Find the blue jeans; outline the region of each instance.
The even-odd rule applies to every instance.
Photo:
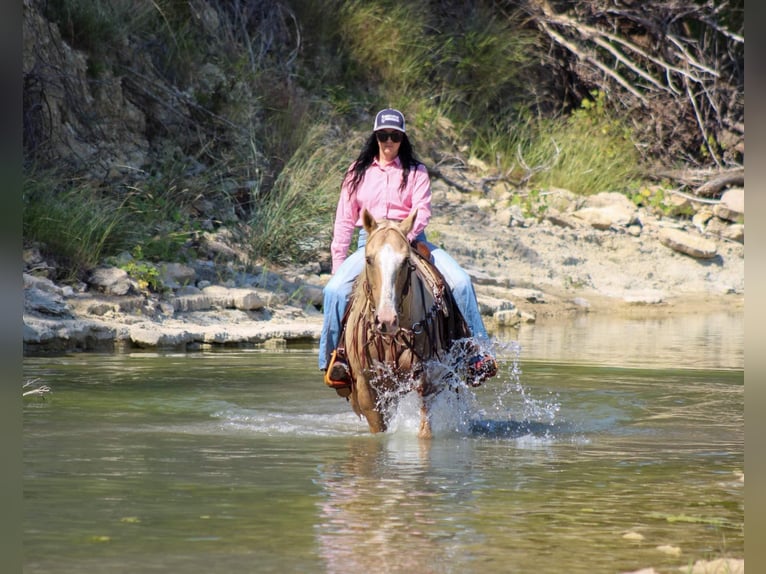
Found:
[[[342,325],[342,321],[355,278],[361,273],[364,267],[364,247],[367,235],[365,231],[360,230],[357,250],[346,259],[327,283],[323,291],[323,325],[320,339],[318,363],[320,369],[325,370],[328,365],[331,353],[338,346]],[[425,242],[431,251],[434,264],[443,275],[453,294],[457,304],[467,323],[473,337],[480,339],[489,339],[482,319],[470,277],[451,256],[442,249],[426,241],[425,233],[421,233],[417,239]]]

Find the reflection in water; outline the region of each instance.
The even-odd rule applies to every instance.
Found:
[[[321,468],[319,479],[324,491],[317,532],[322,555],[326,562],[328,572],[336,573],[357,572],[444,572],[450,562],[448,549],[461,547],[461,539],[475,535],[471,526],[451,516],[450,508],[471,504],[475,486],[471,470],[473,444],[469,441],[434,443],[419,441],[414,436],[398,436],[356,440],[347,443],[347,457]]]

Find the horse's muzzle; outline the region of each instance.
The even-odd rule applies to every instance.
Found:
[[[375,317],[375,326],[378,331],[384,334],[393,334],[399,329],[399,322],[397,314],[391,310],[392,311],[380,310]]]

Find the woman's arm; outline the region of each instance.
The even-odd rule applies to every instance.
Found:
[[[417,169],[410,174],[411,181],[408,182],[408,188],[411,188],[412,204],[412,210],[418,209],[417,217],[412,229],[408,235],[408,240],[412,240],[425,229],[429,222],[431,217],[431,201],[432,197],[429,174],[426,168],[423,164],[419,164]]]
[[[359,206],[355,200],[355,196],[351,197],[349,186],[352,173],[348,172],[341,188],[339,200],[337,205],[331,246],[332,268],[333,275],[337,269],[346,259],[353,234],[356,222],[359,216]]]

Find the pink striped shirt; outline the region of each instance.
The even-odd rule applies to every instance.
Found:
[[[411,170],[404,190],[399,190],[402,178],[402,165],[398,156],[392,163],[383,166],[376,158],[366,172],[353,197],[349,198],[350,169],[343,183],[336,212],[331,252],[333,274],[346,258],[355,227],[362,227],[361,215],[362,207],[366,208],[376,220],[382,219],[403,220],[416,208],[418,212],[414,226],[408,236],[410,241],[426,228],[431,216],[431,192],[429,175],[424,165],[420,164],[416,170]]]

